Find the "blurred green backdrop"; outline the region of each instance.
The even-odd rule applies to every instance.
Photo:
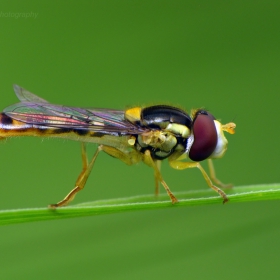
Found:
[[[76,106],[108,107],[121,109],[133,105],[167,102],[188,109],[204,106],[225,122],[233,121],[237,123],[236,135],[228,135],[229,148],[224,158],[215,162],[217,174],[221,180],[239,185],[279,182],[278,160],[279,128],[280,57],[279,53],[280,37],[280,1],[154,1],[116,1],[112,0],[78,1],[2,1],[0,7],[1,61],[0,68],[1,78],[0,88],[1,104],[3,108],[17,101],[11,85],[16,83],[54,103]],[[69,220],[14,225],[0,228],[1,279],[171,279],[265,279],[279,279],[280,273],[278,261],[280,247],[279,200],[241,204],[233,204],[136,212]],[[81,168],[80,143],[63,140],[24,138],[16,138],[0,143],[1,168],[0,209],[43,207],[60,199],[72,188]],[[154,187],[152,170],[141,164],[130,168],[102,153],[98,159],[85,190],[77,196],[75,203],[93,200],[153,193]],[[164,178],[175,193],[183,190],[208,188],[198,170],[172,171],[165,162],[163,168]],[[97,146],[90,145],[89,154],[93,153]]]

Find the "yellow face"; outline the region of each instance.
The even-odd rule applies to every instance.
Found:
[[[227,146],[228,142],[225,136],[224,135],[222,128],[222,126],[220,122],[216,120],[214,120],[215,126],[216,126],[217,134],[217,143],[216,147],[214,151],[209,158],[220,158],[223,156],[227,149]]]

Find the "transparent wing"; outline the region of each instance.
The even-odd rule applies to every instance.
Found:
[[[119,134],[123,135],[128,134],[138,134],[144,132],[146,130],[127,121],[124,117],[124,111],[108,109],[91,109],[71,107],[51,104],[37,96],[25,90],[18,86],[14,86],[16,94],[21,102],[10,106],[4,109],[5,114],[12,118],[25,123],[56,128],[62,128],[86,130],[108,134]]]
[[[49,103],[49,102],[39,97],[32,93],[17,85],[13,85],[14,90],[19,100],[23,102],[27,102],[44,103]]]

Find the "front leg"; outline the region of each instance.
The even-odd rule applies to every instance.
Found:
[[[211,188],[220,195],[223,199],[223,203],[225,203],[229,200],[228,199],[225,193],[219,188],[214,185],[209,177],[205,171],[202,167],[199,162],[182,162],[178,160],[169,160],[169,163],[172,168],[179,170],[181,170],[189,168],[198,168],[201,172],[205,180],[210,188]]]
[[[208,162],[208,166],[211,179],[216,183],[214,184],[216,184],[222,188],[231,188],[234,186],[231,184],[225,184],[220,181],[216,176],[215,170],[212,159],[208,159],[207,162]]]

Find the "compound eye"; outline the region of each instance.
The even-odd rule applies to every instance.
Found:
[[[194,141],[191,147],[189,154],[189,158],[194,161],[201,161],[207,159],[214,151],[216,147],[217,143],[217,132],[215,124],[213,115],[209,114],[205,111],[200,111],[202,112],[198,112],[193,122],[193,127]]]

